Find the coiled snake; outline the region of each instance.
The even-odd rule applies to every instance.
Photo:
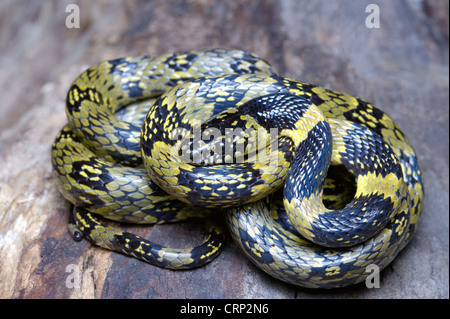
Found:
[[[217,222],[207,223],[208,238],[200,246],[188,249],[166,248],[137,236],[103,224],[96,216],[128,223],[157,223],[178,221],[188,218],[224,215],[231,235],[250,259],[264,271],[285,282],[306,287],[328,288],[345,286],[363,281],[368,275],[365,268],[372,263],[383,269],[410,240],[416,229],[423,201],[421,174],[414,151],[404,134],[388,116],[368,102],[352,96],[279,76],[268,63],[252,54],[238,50],[217,50],[184,52],[158,56],[131,57],[104,62],[88,69],[75,80],[67,94],[66,111],[69,122],[57,136],[52,148],[53,170],[62,193],[74,206],[68,228],[76,241],[85,237],[95,244],[130,255],[160,267],[182,269],[198,267],[212,260],[218,253],[226,237]],[[211,213],[211,208],[219,208],[220,215]]]

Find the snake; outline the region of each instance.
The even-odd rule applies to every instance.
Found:
[[[387,114],[365,100],[319,86],[280,76],[268,62],[251,53],[233,49],[213,49],[204,51],[190,51],[154,56],[129,57],[103,62],[89,68],[74,80],[67,94],[66,111],[68,122],[55,138],[51,153],[53,170],[60,192],[74,207],[69,218],[69,231],[75,240],[86,238],[94,244],[131,256],[162,268],[187,269],[203,266],[218,255],[228,237],[221,223],[227,225],[228,234],[254,264],[268,274],[287,283],[308,288],[337,288],[361,282],[369,277],[368,266],[386,267],[410,241],[416,231],[423,204],[423,184],[417,157],[407,137]],[[128,223],[157,224],[195,218],[206,219],[206,240],[198,246],[183,249],[166,247],[105,224],[103,218]]]

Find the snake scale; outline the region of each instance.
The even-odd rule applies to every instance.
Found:
[[[86,238],[97,245],[129,255],[163,268],[186,269],[202,266],[217,256],[226,238],[220,222],[224,219],[232,238],[258,267],[274,277],[291,284],[314,288],[334,288],[362,282],[368,275],[367,266],[373,264],[383,270],[411,239],[417,227],[423,200],[423,186],[416,156],[407,138],[390,117],[368,102],[355,97],[296,80],[280,77],[268,63],[255,55],[239,50],[215,49],[151,56],[129,57],[103,62],[88,69],[75,79],[67,94],[66,107],[68,122],[56,137],[52,147],[53,170],[61,192],[74,206],[69,221],[69,230],[75,240]],[[180,221],[191,217],[206,218],[207,239],[195,248],[180,249],[165,247],[135,235],[104,224],[102,218],[129,223],[150,224]]]

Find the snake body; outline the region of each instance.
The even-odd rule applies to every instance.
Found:
[[[94,215],[120,221],[136,223],[161,223],[211,215],[210,208],[222,208],[232,237],[255,264],[274,277],[289,283],[306,287],[325,288],[339,287],[363,281],[369,275],[365,268],[372,263],[383,269],[410,240],[416,229],[423,201],[423,188],[416,156],[407,138],[390,117],[365,100],[310,84],[278,76],[268,63],[251,54],[237,50],[217,50],[184,52],[153,57],[133,57],[104,62],[88,69],[73,82],[67,97],[67,113],[69,121],[57,137],[52,148],[52,164],[63,195],[75,206],[69,228],[75,239],[87,238],[95,244],[127,254],[161,267],[183,269],[201,266],[216,256],[224,240],[223,231],[215,224],[208,226],[209,236],[201,246],[188,249],[166,248],[134,235],[102,224]],[[136,122],[128,122],[115,115],[131,104],[148,111],[144,117],[138,110]]]

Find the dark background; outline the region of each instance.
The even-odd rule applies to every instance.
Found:
[[[344,1],[304,1],[290,0],[246,1],[196,0],[174,1],[11,1],[0,1],[0,298],[54,298],[85,297],[108,298],[418,298],[448,298],[449,248],[448,223],[449,109],[448,74],[449,4],[448,0]],[[50,146],[59,129],[65,124],[64,99],[71,82],[85,68],[104,60],[127,56],[207,49],[216,47],[239,48],[258,54],[275,66],[282,75],[352,94],[372,102],[391,116],[407,135],[416,150],[423,173],[426,196],[418,232],[410,244],[382,274],[380,289],[368,289],[363,285],[329,291],[304,289],[284,284],[263,273],[241,254],[238,247],[230,241],[221,255],[211,263],[197,270],[176,272],[157,268],[130,258],[95,247],[86,241],[74,243],[67,232],[68,204],[58,192],[51,174]],[[128,228],[156,242],[169,245],[187,247],[201,240],[201,225],[190,223]],[[79,5],[81,28],[66,28],[66,6],[72,3]],[[376,3],[380,10],[380,28],[366,28],[366,5]],[[81,288],[67,288],[67,265],[75,265],[80,271]]]

